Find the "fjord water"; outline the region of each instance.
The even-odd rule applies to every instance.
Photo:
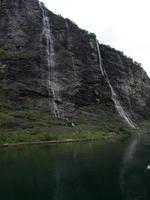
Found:
[[[141,136],[130,139],[115,141],[108,141],[81,143],[40,146],[21,147],[15,148],[1,149],[0,154],[0,200],[77,200],[126,200],[146,200],[150,199],[150,172],[146,168],[149,163],[150,165],[150,136]]]

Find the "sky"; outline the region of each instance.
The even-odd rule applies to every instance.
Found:
[[[150,78],[150,60],[149,56],[150,52],[150,0],[42,0],[48,9],[57,14],[59,14],[66,18],[68,18],[75,22],[79,27],[87,30],[87,31],[95,33],[100,43],[106,44],[111,46],[123,52],[134,60],[142,64],[142,66],[147,72]]]

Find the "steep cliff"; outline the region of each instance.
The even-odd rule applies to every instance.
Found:
[[[150,80],[140,65],[124,55],[120,52],[108,46],[98,43],[95,35],[81,29],[75,24],[69,20],[55,14],[45,8],[44,5],[37,0],[0,0],[0,109],[2,113],[15,112],[15,116],[20,119],[24,118],[23,111],[35,111],[39,111],[42,116],[46,114],[47,117],[53,117],[57,119],[72,119],[75,121],[94,122],[102,123],[106,121],[122,121],[135,128],[141,119],[150,119]]]

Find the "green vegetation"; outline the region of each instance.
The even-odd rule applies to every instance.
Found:
[[[150,120],[143,120],[139,122],[140,126],[142,129],[144,133],[149,133],[150,131],[149,132],[150,128]]]
[[[10,51],[0,48],[0,56],[11,57],[15,57],[16,55],[16,53]]]
[[[95,33],[88,32],[88,33],[90,36],[91,37],[95,39],[96,39],[96,37]]]
[[[122,124],[117,123],[119,122],[109,123],[88,123],[77,121],[75,127],[71,127],[67,124],[65,120],[57,120],[51,117],[48,112],[39,110],[27,110],[13,111],[9,112],[1,109],[0,116],[0,144],[9,143],[31,142],[48,141],[56,140],[77,139],[98,139],[104,137],[111,137],[122,134],[127,135],[131,134],[132,129],[127,127]]]
[[[35,56],[35,53],[29,50],[27,51],[20,52],[16,52],[0,48],[0,56],[10,58],[31,58]]]
[[[145,126],[149,126],[150,128],[150,120],[143,120],[142,122],[141,120],[141,125]]]
[[[65,120],[61,120],[55,119],[50,116],[49,112],[42,110],[34,110],[30,109],[26,110],[10,111],[4,107],[0,107],[0,144],[9,143],[31,142],[48,141],[56,140],[79,139],[96,139],[114,137],[122,135],[123,136],[128,136],[135,133],[141,134],[145,133],[149,130],[150,126],[150,121],[145,120],[139,123],[141,128],[133,129],[127,126],[123,123],[116,120],[113,121],[109,120],[105,122],[95,122],[91,123],[85,122],[79,119],[75,121],[75,127],[69,126]]]
[[[14,119],[14,117],[9,113],[4,113],[0,112],[0,121],[7,121],[7,122]]]

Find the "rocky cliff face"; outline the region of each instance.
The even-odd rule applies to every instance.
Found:
[[[132,61],[132,59],[128,58],[118,51],[102,44],[98,44],[95,35],[81,29],[69,20],[54,14],[45,8],[43,4],[40,4],[38,0],[0,0],[0,98],[0,109],[14,110],[22,110],[26,109],[48,111],[50,115],[59,118],[68,118],[72,117],[77,120],[78,119],[85,121],[101,121],[109,120],[113,118],[117,120],[122,120],[129,124],[134,126],[138,120],[150,117],[150,80],[139,64]]]

